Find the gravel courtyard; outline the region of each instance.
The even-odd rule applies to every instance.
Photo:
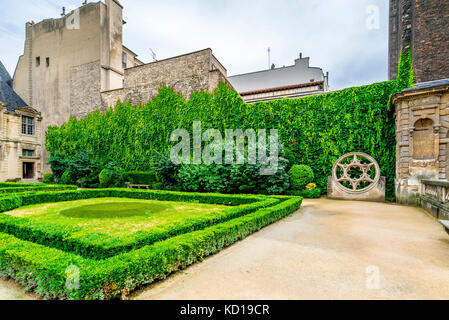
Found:
[[[420,209],[386,204],[321,200],[305,200],[302,209],[292,216],[269,227],[201,263],[135,294],[133,299],[449,299],[449,237],[439,223]]]

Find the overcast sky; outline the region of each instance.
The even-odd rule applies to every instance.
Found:
[[[277,67],[292,65],[301,52],[306,56],[310,56],[311,66],[320,67],[329,72],[331,90],[388,80],[388,0],[167,0],[120,0],[124,8],[124,20],[128,22],[124,27],[124,44],[138,54],[140,59],[146,62],[153,61],[150,48],[154,50],[158,60],[210,47],[231,75],[267,69],[268,65],[267,48],[271,47],[271,60]],[[23,52],[25,33],[25,22],[59,17],[64,5],[68,11],[79,6],[83,0],[2,0],[2,6],[0,13],[0,59],[12,75],[19,57]],[[379,21],[376,23],[376,9],[379,13]]]

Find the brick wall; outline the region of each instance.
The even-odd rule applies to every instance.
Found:
[[[397,76],[398,61],[401,51],[412,44],[415,73],[418,82],[423,82],[441,79],[449,78],[449,41],[449,1],[445,0],[390,0],[390,10],[389,51],[389,78],[394,80]]]
[[[415,73],[418,82],[425,82],[440,79],[449,78],[449,1],[445,0],[415,0],[414,15],[413,49],[414,53]]]

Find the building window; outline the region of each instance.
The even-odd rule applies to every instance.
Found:
[[[34,118],[26,116],[22,116],[22,134],[30,135],[34,135]]]
[[[46,67],[49,67],[50,65],[50,59],[48,56],[46,59]]]
[[[40,57],[36,57],[36,67],[39,67],[40,65]]]
[[[35,152],[36,151],[32,150],[23,149],[22,151],[22,155],[23,157],[32,158],[30,157],[35,157]]]
[[[122,60],[123,68],[126,68],[127,66],[127,56],[125,52],[123,52],[122,55]]]

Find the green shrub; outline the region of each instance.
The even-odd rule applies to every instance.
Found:
[[[76,184],[76,181],[74,177],[72,176],[70,171],[68,170],[66,170],[62,175],[61,179],[60,180],[61,183],[66,185],[75,184]]]
[[[153,151],[153,153],[151,165],[151,169],[157,174],[157,178],[163,185],[165,190],[177,190],[176,185],[178,184],[177,177],[178,172],[179,168],[179,165],[174,164],[170,159],[169,155],[157,152],[158,151]]]
[[[110,165],[110,167],[102,170],[99,175],[99,179],[101,187],[108,188],[112,187],[116,188],[119,187],[123,187],[125,183],[125,172],[121,169],[117,167],[111,167]]]
[[[55,177],[53,173],[48,173],[44,174],[43,178],[43,182],[48,184],[55,183]]]
[[[292,190],[304,190],[305,188],[308,184],[313,182],[315,178],[313,170],[308,166],[306,165],[295,165],[290,169],[289,173],[291,186]]]
[[[54,173],[55,181],[56,183],[60,183],[61,181],[62,176],[66,170],[67,168],[68,161],[61,153],[57,152],[55,152],[50,155],[48,163],[50,165],[53,175]]]
[[[305,189],[308,191],[312,191],[316,189],[317,187],[318,186],[314,183],[309,183],[308,186],[307,184]]]
[[[145,185],[154,186],[155,183],[157,183],[157,176],[155,172],[153,171],[145,171],[147,172],[141,171],[129,171],[131,172],[126,172],[125,176],[126,176],[128,180],[131,184],[140,185]]]
[[[322,194],[322,190],[320,188],[316,188],[312,190],[291,190],[287,192],[288,195],[302,197],[302,198],[311,199],[320,198]]]
[[[163,183],[159,182],[157,182],[152,185],[152,189],[157,190],[164,190],[164,186]]]
[[[171,188],[184,191],[197,192],[227,193],[230,194],[283,194],[289,187],[289,178],[286,170],[288,162],[284,157],[283,148],[281,144],[279,154],[277,172],[273,175],[265,176],[261,174],[261,170],[266,166],[260,163],[252,164],[247,163],[240,165],[229,165],[213,164],[209,165],[183,164],[175,166],[171,162],[168,164],[170,160],[164,156],[158,155],[158,159],[152,163],[165,165],[153,165],[159,177],[169,176],[169,178],[162,178],[163,181],[170,181]]]
[[[99,177],[100,186],[105,188],[109,188],[111,185],[113,181],[113,171],[109,169],[104,169],[100,172]]]

